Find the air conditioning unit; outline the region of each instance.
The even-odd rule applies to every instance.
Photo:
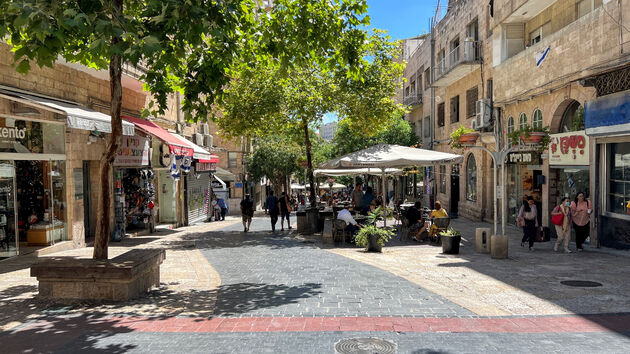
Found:
[[[488,99],[481,99],[476,102],[476,115],[472,123],[472,128],[477,130],[489,127],[491,124],[491,116],[492,108]]]
[[[205,135],[208,135],[210,133],[209,130],[209,125],[206,123],[202,123],[201,126],[201,133]]]
[[[213,147],[213,136],[211,135],[204,135],[205,141],[205,146],[211,148],[209,147]]]
[[[195,133],[193,137],[194,137],[194,143],[198,145],[203,145],[204,143],[203,135],[199,133]]]

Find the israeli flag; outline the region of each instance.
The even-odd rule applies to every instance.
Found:
[[[189,173],[191,167],[192,159],[191,157],[186,156],[183,158],[183,162],[181,164],[181,171],[184,173]]]
[[[536,53],[536,64],[538,68],[546,58],[548,55],[550,51],[550,46],[549,46],[542,51]]]

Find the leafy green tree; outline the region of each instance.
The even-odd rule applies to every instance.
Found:
[[[333,111],[339,112],[344,120],[351,126],[364,132],[373,132],[384,128],[392,117],[392,113],[403,109],[393,99],[397,86],[396,79],[402,74],[403,65],[396,62],[397,45],[379,32],[370,35],[356,26],[367,23],[365,19],[357,23],[350,22],[340,27],[335,27],[332,32],[325,28],[318,36],[326,39],[329,50],[318,53],[305,53],[300,57],[282,58],[290,62],[285,67],[267,61],[262,65],[249,66],[241,65],[232,71],[233,79],[225,90],[221,108],[224,115],[215,119],[223,131],[234,136],[245,135],[264,135],[273,132],[296,136],[301,133],[301,138],[296,140],[304,143],[311,200],[315,198],[313,167],[314,161],[311,129],[322,121],[324,114]],[[327,13],[342,23],[344,18],[353,18],[364,12],[364,7],[350,8],[352,16],[347,15],[342,7],[323,6],[314,8],[316,18],[321,16],[319,12]],[[342,5],[349,6],[365,2],[357,0],[345,0]],[[310,0],[314,3],[332,3],[326,0]],[[273,18],[278,15],[274,10],[269,16]]]
[[[259,181],[264,177],[269,178],[272,182],[273,187],[276,193],[280,192],[285,183],[288,177],[299,169],[297,162],[300,155],[300,147],[285,137],[275,135],[259,138],[255,143],[255,148],[253,152],[247,159],[246,169],[250,180]]]
[[[363,149],[374,145],[383,143],[388,144],[393,144],[405,146],[413,146],[418,144],[419,140],[410,124],[402,118],[399,114],[391,120],[384,130],[370,136],[365,135],[353,129],[350,125],[343,121],[339,125],[334,137],[332,150],[333,154],[332,158],[337,157]]]

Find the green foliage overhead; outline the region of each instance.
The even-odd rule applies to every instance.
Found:
[[[400,116],[396,116],[388,124],[381,128],[382,130],[371,136],[365,136],[356,131],[345,121],[341,121],[333,139],[333,155],[328,159],[337,157],[363,149],[374,145],[383,143],[388,144],[394,144],[404,146],[413,146],[419,143],[418,138],[413,130],[412,126]]]
[[[247,157],[246,169],[250,180],[255,181],[259,181],[265,177],[269,178],[276,187],[282,186],[284,180],[298,169],[297,161],[300,155],[300,149],[297,145],[285,138],[277,136],[269,136],[256,140],[254,152]]]

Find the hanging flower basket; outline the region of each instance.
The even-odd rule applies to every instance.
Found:
[[[468,134],[464,134],[459,137],[459,145],[466,146],[468,146],[475,145],[480,135],[479,133],[466,133]]]
[[[529,134],[525,134],[521,135],[521,140],[526,144],[535,144],[537,145],[541,143],[546,135],[546,133],[544,132],[529,132]]]

